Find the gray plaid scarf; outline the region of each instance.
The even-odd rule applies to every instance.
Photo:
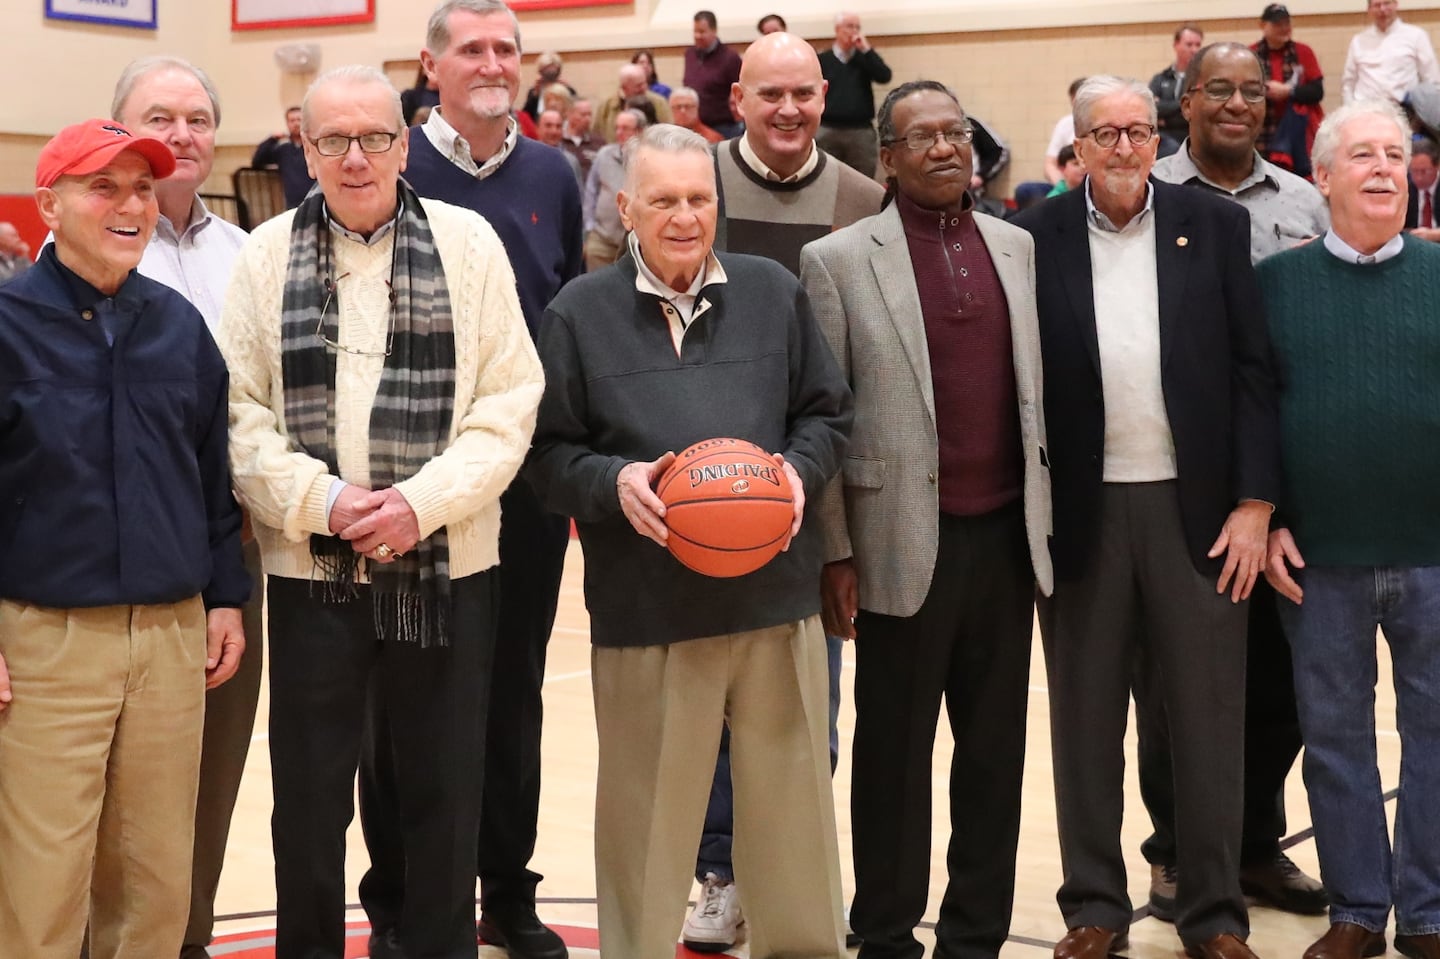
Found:
[[[399,214],[394,227],[391,302],[394,345],[387,356],[370,416],[369,469],[372,489],[385,489],[413,475],[448,445],[455,387],[455,348],[448,285],[428,221],[416,194],[403,179],[399,181]],[[335,449],[336,353],[316,335],[327,293],[336,296],[336,307],[325,315],[324,337],[339,343],[339,297],[335,290],[332,232],[321,193],[317,189],[299,206],[294,217],[282,304],[282,372],[285,423],[295,448],[325,463],[332,475],[339,475]],[[376,634],[382,639],[447,646],[450,593],[447,535],[443,527],[393,563],[369,565]],[[311,535],[310,551],[324,578],[327,602],[354,598],[360,554],[336,535]]]

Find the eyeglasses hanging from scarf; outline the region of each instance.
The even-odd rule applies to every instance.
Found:
[[[315,334],[318,340],[327,348],[345,352],[352,355],[370,357],[389,357],[393,349],[395,329],[395,310],[397,297],[394,287],[396,257],[393,246],[389,277],[386,281],[388,303],[387,334],[383,352],[362,350],[339,343],[339,304],[336,296],[340,282],[352,275],[348,271],[333,278],[332,239],[328,228],[322,232],[321,251],[321,263],[325,296],[317,323]],[[331,301],[336,301],[335,339],[326,336],[325,323]]]

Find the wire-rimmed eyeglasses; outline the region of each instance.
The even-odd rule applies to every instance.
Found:
[[[913,131],[902,137],[893,138],[886,141],[886,145],[903,144],[912,152],[929,151],[938,140],[942,139],[954,147],[958,147],[971,143],[974,136],[974,129],[968,122],[962,127],[956,127],[945,130],[929,132],[921,131]]]
[[[393,349],[395,320],[394,316],[396,295],[391,280],[385,280],[389,304],[386,342],[384,352],[364,350],[347,346],[325,335],[325,319],[330,305],[335,296],[339,283],[351,275],[347,272],[333,279],[326,275],[324,281],[326,295],[317,325],[315,334],[325,347],[358,356],[377,357],[389,357]],[[338,332],[338,305],[337,307],[337,336]]]
[[[348,153],[352,143],[358,143],[363,153],[370,154],[381,154],[389,151],[400,134],[391,132],[372,132],[354,136],[335,134],[309,139],[319,155],[329,157],[340,157]]]

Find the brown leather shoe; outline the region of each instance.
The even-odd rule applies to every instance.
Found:
[[[1185,945],[1185,954],[1193,959],[1259,959],[1256,955],[1241,938],[1234,934],[1224,933],[1198,944]]]
[[[1128,937],[1126,933],[1100,927],[1088,926],[1070,929],[1054,948],[1054,959],[1103,959],[1114,952],[1128,947]]]
[[[1396,950],[1409,959],[1440,959],[1440,932],[1422,935],[1409,935],[1397,934],[1394,939]]]
[[[1329,905],[1329,897],[1321,883],[1303,872],[1284,852],[1277,851],[1271,859],[1242,866],[1239,877],[1242,892],[1260,903],[1283,911],[1304,915],[1325,915]]]
[[[1355,923],[1337,922],[1331,925],[1328,931],[1305,951],[1303,959],[1366,959],[1378,956],[1385,952],[1387,947],[1384,934],[1371,931]]]

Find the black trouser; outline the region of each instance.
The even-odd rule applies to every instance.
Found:
[[[254,728],[264,663],[263,611],[265,584],[258,545],[254,540],[244,545],[245,567],[252,580],[252,596],[242,609],[246,649],[236,674],[226,683],[207,692],[200,774],[198,787],[190,916],[181,953],[182,959],[199,959],[207,954],[204,949],[213,938],[214,904],[225,856],[231,822]]]
[[[352,794],[357,767],[361,774],[368,841],[383,818],[389,839],[371,850],[371,858],[401,880],[384,900],[386,911],[371,916],[372,927],[382,933],[393,930],[410,959],[471,959],[475,956],[473,847],[478,828],[488,680],[493,652],[497,577],[492,570],[451,581],[451,645],[443,647],[376,640],[368,585],[348,603],[326,603],[308,581],[270,577],[270,744],[274,798],[272,821],[277,893],[276,959],[340,959],[345,953],[345,831],[353,815]]]
[[[1124,741],[1135,658],[1140,647],[1159,663],[1163,697],[1172,722],[1179,869],[1177,932],[1188,947],[1224,933],[1248,936],[1248,916],[1238,883],[1245,661],[1245,608],[1216,593],[1214,577],[1194,569],[1182,525],[1175,481],[1107,484],[1102,488],[1099,522],[1086,569],[1078,579],[1057,581],[1054,596],[1039,603],[1049,689],[1057,816],[1064,880],[1056,897],[1068,928],[1091,926],[1126,931],[1132,915],[1120,838],[1123,815]]]
[[[489,701],[489,728],[497,731],[485,750],[484,797],[478,847],[478,870],[483,908],[504,908],[505,903],[534,907],[536,887],[542,877],[527,867],[535,848],[541,780],[542,691],[547,647],[554,621],[569,534],[569,519],[544,510],[527,481],[518,477],[501,497],[499,618],[494,661],[495,681]]]
[[[1274,592],[1263,579],[1258,579],[1249,604],[1245,717],[1244,807],[1240,857],[1242,865],[1269,862],[1279,850],[1279,842],[1286,832],[1284,783],[1302,745],[1293,680],[1290,649],[1282,631]],[[1160,678],[1152,662],[1137,664],[1134,692],[1137,717],[1139,779],[1141,794],[1154,829],[1140,848],[1148,863],[1175,866],[1174,785],[1169,732],[1162,697],[1156,694]]]
[[[930,590],[918,613],[905,619],[861,610],[856,621],[855,727],[851,797],[856,889],[851,915],[852,927],[863,938],[862,959],[919,959],[924,949],[912,934],[926,910],[930,873],[932,751],[942,696],[955,742],[950,768],[950,839],[947,856],[948,882],[936,928],[935,956],[948,959],[996,957],[1008,934],[1012,909],[1020,815],[1034,593],[1034,583],[1021,506],[1017,504],[980,517],[940,516],[938,551]]]

